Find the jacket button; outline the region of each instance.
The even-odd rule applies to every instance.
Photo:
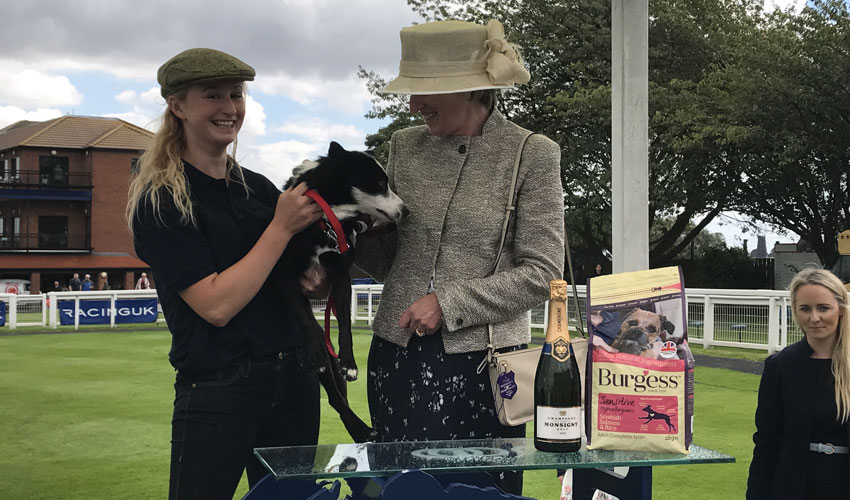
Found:
[[[467,146],[464,144],[463,144],[459,146],[458,150],[460,154],[465,154],[467,150]]]
[[[457,318],[456,320],[456,324],[457,326],[461,326],[463,323],[463,319],[461,318]]]

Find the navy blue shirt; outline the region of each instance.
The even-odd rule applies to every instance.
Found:
[[[179,213],[168,193],[162,193],[159,216],[154,215],[153,207],[147,197],[140,201],[134,224],[134,242],[137,255],[151,267],[160,303],[172,336],[172,345],[169,355],[170,363],[182,373],[189,376],[218,371],[242,356],[259,357],[290,349],[301,344],[301,337],[292,321],[290,310],[269,277],[254,298],[223,327],[216,327],[203,320],[177,293],[213,273],[222,272],[243,258],[258,240],[272,218],[280,191],[265,177],[243,168],[248,194],[233,172],[231,182],[211,177],[184,162],[185,174],[189,187],[197,225],[181,222]]]

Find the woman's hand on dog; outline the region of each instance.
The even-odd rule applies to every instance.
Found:
[[[321,207],[304,194],[308,189],[306,183],[301,183],[287,189],[279,195],[273,219],[271,224],[283,231],[289,238],[306,228],[320,219],[323,213]]]
[[[311,299],[324,299],[329,295],[331,288],[330,282],[327,278],[327,274],[325,268],[320,264],[314,262],[308,267],[299,279],[299,283],[302,289],[302,293],[307,297]]]
[[[399,322],[400,327],[418,336],[431,335],[439,331],[443,321],[442,309],[434,293],[430,293],[418,299],[410,306],[402,312]]]

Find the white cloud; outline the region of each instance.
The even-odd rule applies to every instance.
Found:
[[[246,95],[246,116],[240,132],[240,137],[244,135],[249,137],[266,136],[266,115],[263,106],[249,95]]]
[[[115,96],[115,100],[121,103],[127,104],[132,102],[137,99],[137,93],[132,90],[126,90],[121,92]]]
[[[151,114],[148,110],[134,105],[132,109],[133,110],[119,113],[110,113],[103,115],[107,117],[118,118],[143,128],[145,128],[153,132],[159,129],[160,124],[159,120],[159,116]]]
[[[21,120],[38,121],[44,121],[56,118],[62,116],[62,112],[57,109],[40,108],[33,111],[24,110],[18,106],[0,106],[0,129]]]
[[[399,29],[421,20],[403,0],[243,0],[236,9],[231,2],[216,0],[149,0],[142,2],[127,0],[95,1],[71,0],[60,2],[53,0],[27,0],[4,3],[4,18],[16,20],[0,29],[0,43],[5,57],[26,61],[35,69],[102,71],[115,76],[140,81],[151,79],[159,65],[182,50],[192,47],[214,47],[235,55],[254,67],[260,75],[282,72],[289,74],[317,74],[326,79],[340,79],[355,72],[358,64],[374,70],[389,71],[397,64],[399,52]]]
[[[0,104],[11,104],[25,108],[33,108],[59,106],[69,106],[78,104],[82,101],[83,97],[65,75],[54,75],[28,68],[10,61],[0,60],[0,79],[3,83],[0,87]]]
[[[155,86],[140,94],[140,100],[145,103],[152,104],[162,107],[164,106],[165,102],[160,93],[160,86]]]
[[[767,0],[765,3],[765,10],[768,11],[772,10],[774,8],[778,8],[784,10],[791,8],[795,13],[800,13],[805,6],[806,6],[807,0]]]
[[[264,175],[280,188],[291,175],[292,169],[306,159],[314,159],[325,152],[317,149],[315,144],[291,140],[287,140],[269,144],[257,145],[249,145],[243,149],[243,144],[238,145],[242,152],[249,150],[245,157],[241,157],[239,150],[237,156],[241,164],[248,168]]]
[[[282,134],[289,137],[285,140],[264,144],[256,144],[253,137],[240,135],[237,157],[242,165],[250,169],[261,173],[270,179],[276,186],[282,186],[290,176],[293,168],[306,159],[314,159],[327,154],[328,146],[332,139],[348,149],[361,150],[366,133],[354,126],[316,118],[301,120],[294,120],[270,129],[271,134]]]
[[[254,86],[263,93],[274,95],[283,95],[302,105],[314,105],[318,103],[324,104],[346,113],[362,115],[368,109],[371,97],[364,84],[353,71],[349,77],[341,79],[323,79],[317,75],[310,76],[302,74],[297,77],[283,73],[267,76],[258,76]]]
[[[366,133],[362,130],[353,125],[338,123],[334,123],[318,118],[306,118],[308,119],[290,121],[280,126],[274,127],[274,132],[298,136],[308,141],[316,147],[323,147],[326,153],[327,146],[332,139],[347,148],[362,149]]]

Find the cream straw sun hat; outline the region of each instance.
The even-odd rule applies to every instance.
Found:
[[[432,94],[443,94],[479,90],[508,88],[530,81],[530,76],[520,59],[516,46],[505,40],[503,26],[499,21],[491,20],[486,27],[475,23],[459,21],[439,21],[403,28],[400,33],[402,52],[398,76],[383,89],[383,93],[415,95]]]

